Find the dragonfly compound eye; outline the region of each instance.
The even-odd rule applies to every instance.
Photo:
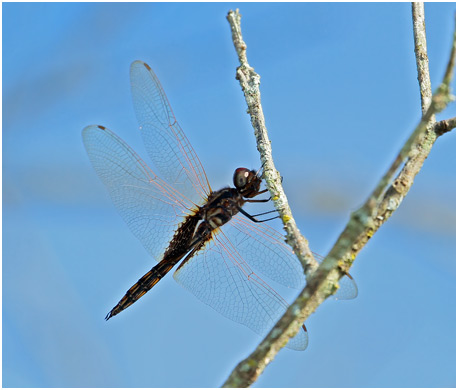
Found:
[[[234,174],[233,181],[234,185],[237,189],[241,189],[245,187],[247,185],[250,175],[251,171],[245,168],[237,168]]]

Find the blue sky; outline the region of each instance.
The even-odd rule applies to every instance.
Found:
[[[249,62],[261,76],[262,100],[275,160],[300,228],[314,251],[326,254],[345,225],[350,213],[361,205],[420,118],[419,88],[416,78],[410,3],[297,4],[255,3],[184,4],[152,3],[3,3],[3,387],[213,387],[221,385],[237,362],[249,353],[260,338],[246,328],[224,318],[176,284],[170,275],[121,316],[105,322],[104,317],[127,289],[154,263],[122,221],[90,164],[81,140],[81,130],[90,123],[110,127],[148,161],[139,135],[131,101],[128,74],[130,62],[141,58],[156,71],[182,126],[205,167],[213,188],[229,184],[235,166],[260,167],[246,106],[234,71],[238,64],[225,17],[229,9],[240,8]],[[455,131],[440,138],[399,210],[378,232],[357,259],[351,271],[359,286],[359,298],[344,302],[326,301],[307,322],[310,340],[306,352],[282,351],[257,382],[258,387],[455,387],[455,353]],[[428,49],[433,88],[437,87],[445,68],[454,25],[455,3],[427,3],[426,10]],[[455,116],[454,104],[437,119]]]

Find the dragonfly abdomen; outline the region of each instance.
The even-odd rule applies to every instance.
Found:
[[[145,294],[156,284],[175,266],[179,259],[177,260],[167,258],[160,262],[143,276],[128,290],[124,296],[113,309],[109,312],[105,318],[107,320],[116,315],[134,303]]]

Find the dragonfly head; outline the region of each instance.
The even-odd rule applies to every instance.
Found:
[[[258,176],[256,171],[245,168],[237,168],[234,173],[233,180],[234,185],[241,195],[246,198],[250,198],[254,197],[258,195],[262,179]]]

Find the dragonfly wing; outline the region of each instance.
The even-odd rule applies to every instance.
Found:
[[[211,192],[205,172],[194,150],[177,122],[164,91],[157,77],[148,65],[140,60],[132,63],[130,71],[131,87],[134,108],[146,149],[158,172],[164,180],[174,187],[177,191],[185,195],[191,201],[198,205]]]
[[[219,231],[207,244],[205,250],[201,251],[176,270],[174,277],[177,282],[190,291],[198,298],[226,317],[234,321],[245,325],[261,336],[265,336],[285,312],[288,306],[287,302],[271,287],[256,274],[241,257],[233,244],[223,232]],[[290,349],[303,350],[308,346],[308,334],[302,327],[299,333],[286,344]]]
[[[351,300],[356,298],[358,294],[358,290],[356,282],[350,274],[347,274],[340,279],[339,284],[339,289],[335,293],[333,297],[337,300]],[[324,260],[324,257],[314,252],[314,255],[317,261],[320,263]]]
[[[287,287],[302,289],[305,285],[305,277],[302,266],[290,246],[285,243],[284,236],[266,224],[254,223],[248,219],[242,216],[236,215],[224,228],[227,235],[230,236],[232,241],[242,255],[246,262],[256,270],[273,280]],[[343,300],[355,299],[358,294],[357,286],[350,274],[342,277],[339,283],[340,287],[334,296],[336,299]],[[316,259],[321,262],[323,257],[315,254]]]
[[[354,299],[356,298],[358,294],[358,290],[357,285],[353,278],[350,274],[349,274],[342,277],[339,282],[339,288],[335,294],[334,295],[335,299],[342,300],[349,300]]]
[[[192,206],[169,186],[154,174],[138,155],[122,140],[111,131],[101,126],[89,126],[84,129],[82,134],[84,144],[95,171],[107,188],[117,209],[133,233],[141,242],[150,254],[158,261],[184,216]]]
[[[302,265],[290,247],[285,243],[284,238],[281,234],[264,223],[255,223],[251,221],[243,216],[236,215],[232,219],[224,228],[226,234],[231,240],[234,245],[242,255],[245,261],[257,271],[263,275],[287,287],[298,289],[302,289],[305,285],[305,277]]]

